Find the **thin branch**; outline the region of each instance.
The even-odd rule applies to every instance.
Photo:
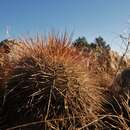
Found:
[[[128,39],[121,35],[120,34],[120,39],[121,37],[123,41],[126,40],[128,40],[125,51],[124,52],[120,59],[117,70],[115,74],[115,76],[116,76],[119,70],[123,60],[127,53],[130,45],[130,37],[129,35]]]

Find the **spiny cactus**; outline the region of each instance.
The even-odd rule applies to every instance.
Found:
[[[40,121],[40,123],[33,125],[28,125],[24,127],[20,126],[21,128],[26,130],[30,128],[33,129],[69,129],[67,128],[75,129],[83,126],[97,118],[96,113],[100,108],[100,102],[102,97],[98,85],[94,80],[93,76],[86,66],[88,60],[77,51],[73,48],[70,47],[70,42],[66,36],[60,38],[56,36],[49,36],[48,40],[39,39],[35,40],[29,39],[31,40],[22,41],[20,45],[16,48],[12,49],[10,53],[10,69],[7,74],[8,75],[5,82],[6,88],[3,101],[2,112],[3,118],[5,119],[1,124],[1,129],[3,129],[15,126],[29,123],[37,121]],[[88,130],[88,127],[83,128]]]

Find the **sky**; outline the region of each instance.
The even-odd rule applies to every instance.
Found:
[[[95,41],[93,40],[100,35],[115,49],[119,49],[119,44],[121,40],[119,36],[120,34],[129,33],[130,23],[130,0],[0,0],[0,40],[2,40],[9,37],[13,38],[17,38],[23,36],[30,35],[28,36],[33,36],[38,33],[45,34],[52,31],[59,32],[63,32],[67,31],[69,34],[73,33],[73,39],[75,39],[80,36],[80,37],[85,36],[89,42]]]

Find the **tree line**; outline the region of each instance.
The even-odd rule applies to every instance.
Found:
[[[100,49],[105,51],[109,51],[111,48],[109,44],[107,44],[107,42],[100,36],[96,38],[95,37],[95,41],[90,43],[89,43],[85,37],[83,36],[84,37],[79,37],[72,43],[72,47],[73,46],[80,50],[84,51],[85,50],[90,51],[88,50],[93,50]]]

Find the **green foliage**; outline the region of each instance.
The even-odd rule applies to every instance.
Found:
[[[79,48],[89,47],[90,46],[85,37],[81,37],[77,38],[73,44],[74,47]]]
[[[100,49],[105,51],[109,51],[111,49],[109,44],[105,43],[107,42],[105,41],[104,40],[100,35],[99,37],[95,38],[95,41],[90,43],[88,43],[85,37],[80,37],[75,40],[73,44],[73,46],[79,49],[80,50],[86,50],[87,49],[88,50],[97,49],[95,50]]]
[[[107,41],[103,41],[105,40],[100,36],[96,38],[95,41],[96,46],[102,49],[109,50],[110,50],[110,45],[105,42]]]

